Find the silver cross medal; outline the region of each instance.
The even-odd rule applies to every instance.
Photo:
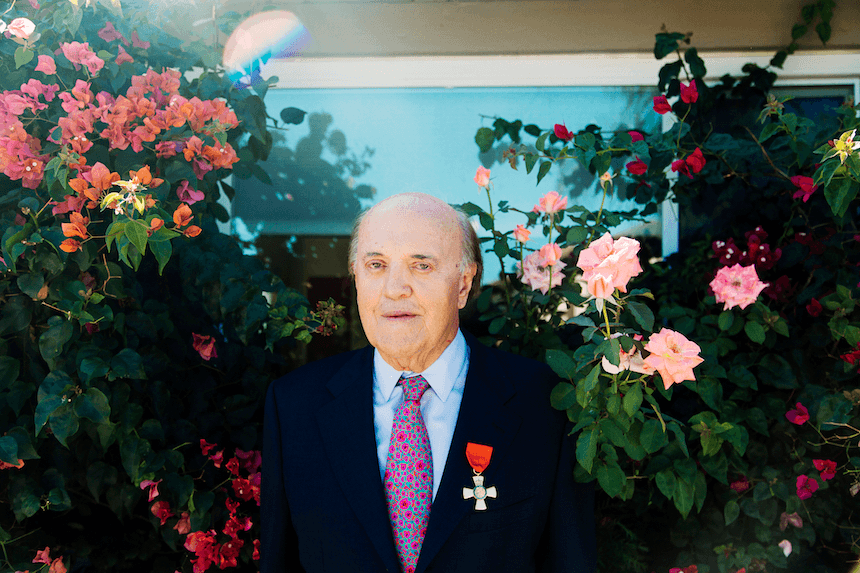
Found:
[[[486,498],[497,498],[497,491],[496,486],[484,487],[484,475],[477,474],[472,477],[474,484],[473,488],[463,487],[463,499],[476,499],[475,510],[483,511],[487,509]]]

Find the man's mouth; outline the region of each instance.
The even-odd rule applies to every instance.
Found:
[[[413,313],[402,311],[396,311],[390,312],[383,313],[383,317],[389,319],[407,319],[412,318],[418,316]]]

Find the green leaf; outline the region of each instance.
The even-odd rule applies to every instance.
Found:
[[[763,128],[761,133],[759,137],[759,142],[762,143],[783,129],[782,125],[779,123],[772,122],[774,123],[769,123]]]
[[[153,241],[149,242],[149,248],[155,257],[158,264],[158,273],[161,275],[172,254],[172,243],[168,240],[164,240],[162,241]]]
[[[633,417],[640,407],[643,400],[643,394],[641,386],[641,382],[637,380],[628,390],[623,399],[623,410],[631,417]]]
[[[568,245],[575,245],[583,242],[587,239],[589,234],[589,230],[585,227],[579,226],[575,226],[570,228],[567,234],[566,238]]]
[[[92,494],[94,498],[98,501],[101,495],[108,487],[117,483],[118,472],[116,468],[101,461],[96,461],[88,467],[86,477],[88,489]]]
[[[653,453],[657,451],[668,444],[668,438],[659,421],[653,418],[647,420],[644,425],[640,435],[640,443],[647,453]]]
[[[576,403],[576,393],[575,388],[571,383],[565,382],[559,382],[553,389],[550,395],[552,407],[559,410],[566,410]]]
[[[76,414],[80,417],[88,419],[96,423],[100,423],[108,421],[110,414],[110,407],[107,397],[98,388],[88,388],[85,393],[77,397],[74,402]]]
[[[507,321],[507,319],[504,315],[493,319],[488,326],[488,332],[494,335],[499,333],[502,329]]]
[[[130,348],[124,348],[112,358],[110,365],[111,369],[109,378],[112,380],[119,378],[146,379],[146,376],[143,367],[142,360],[139,354]]]
[[[635,321],[645,330],[649,332],[653,330],[654,322],[654,314],[648,306],[642,303],[631,300],[628,303],[628,308],[632,314]]]
[[[655,479],[658,488],[665,497],[671,500],[675,493],[677,486],[677,482],[675,474],[672,468],[665,468],[656,474]]]
[[[675,505],[678,510],[685,519],[693,507],[695,491],[694,484],[679,478],[674,498]]]
[[[724,514],[725,524],[729,525],[735,521],[738,517],[740,513],[740,508],[736,500],[729,500],[724,507]]]
[[[596,455],[598,436],[598,429],[596,425],[593,425],[582,431],[577,440],[576,449],[576,454],[577,460],[582,467],[590,474],[592,470],[594,459]]]
[[[482,211],[479,215],[479,220],[482,226],[485,230],[492,231],[494,227],[494,222],[492,217],[487,213]]]
[[[537,185],[544,178],[549,171],[552,164],[550,161],[542,161],[538,171],[537,180]]]
[[[527,174],[530,174],[536,163],[538,158],[537,154],[528,153],[524,155],[524,158],[526,169]]]
[[[541,152],[545,151],[546,141],[550,134],[550,132],[545,132],[536,139],[535,146],[536,149]]]
[[[476,132],[475,141],[482,153],[485,153],[491,149],[495,140],[495,135],[493,130],[486,127],[482,127]]]
[[[4,390],[11,384],[17,380],[20,372],[20,361],[14,357],[8,356],[0,356],[0,391]]]
[[[16,439],[11,436],[2,436],[0,439],[0,461],[15,465],[18,463],[18,443]]]
[[[589,392],[596,387],[602,368],[600,364],[594,366],[587,376],[586,376],[578,386],[585,392]]]
[[[28,63],[33,59],[34,55],[33,51],[20,46],[15,50],[14,54],[14,58],[16,69],[20,68]]]
[[[839,177],[832,180],[825,188],[824,193],[826,199],[834,215],[838,217],[844,217],[850,204],[854,199],[860,189],[860,184],[846,177]]]
[[[73,334],[73,328],[70,322],[64,320],[57,317],[52,317],[56,319],[48,322],[53,325],[39,337],[39,346],[40,352],[45,361],[50,363],[62,353],[65,343],[70,340]]]
[[[614,462],[607,464],[601,464],[597,469],[597,477],[600,487],[611,497],[615,497],[621,494],[626,481],[626,476],[624,471]]]
[[[718,325],[721,331],[728,331],[732,326],[734,322],[734,313],[730,310],[726,310],[721,312],[718,318]]]
[[[49,421],[50,427],[55,437],[63,446],[68,448],[67,440],[77,432],[79,428],[78,418],[71,404],[64,404],[55,410],[51,415]]]
[[[696,78],[702,78],[707,75],[707,71],[704,62],[701,57],[699,57],[696,48],[692,47],[686,50],[684,58],[689,65],[691,74]],[[700,85],[698,89],[702,89]]]
[[[815,27],[816,32],[820,39],[823,44],[826,44],[830,40],[831,36],[832,29],[830,24],[826,22],[821,22]]]
[[[293,107],[287,107],[280,112],[280,116],[283,122],[289,124],[297,125],[302,123],[305,117],[306,112],[300,109]]]
[[[145,226],[138,222],[129,222],[125,227],[125,236],[131,241],[141,254],[141,255],[145,253],[146,247],[148,240],[147,230]]]
[[[38,300],[39,296],[39,292],[45,284],[45,279],[41,272],[31,272],[29,273],[21,274],[16,281],[19,289],[33,299]]]
[[[654,50],[655,57],[659,60],[678,49],[679,41],[684,40],[686,35],[679,33],[670,33],[662,32],[656,34],[656,40]]]
[[[546,349],[545,361],[559,377],[572,380],[577,370],[577,366],[568,352],[556,349]]]
[[[528,125],[524,126],[523,130],[530,135],[537,137],[541,134],[541,130],[538,126],[533,124]]]
[[[762,344],[765,341],[766,335],[765,331],[762,325],[753,321],[747,321],[743,328],[750,340],[758,344]]]

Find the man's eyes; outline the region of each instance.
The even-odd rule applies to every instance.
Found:
[[[379,270],[385,268],[385,263],[381,261],[369,261],[366,265],[368,269],[375,270]],[[416,269],[422,271],[432,270],[432,265],[428,263],[424,262],[415,262],[412,266]]]

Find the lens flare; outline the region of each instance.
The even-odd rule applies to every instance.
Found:
[[[231,34],[225,45],[223,53],[223,64],[227,70],[228,76],[235,83],[246,77],[259,78],[260,69],[271,57],[289,57],[297,55],[310,42],[310,35],[304,25],[291,11],[273,10],[256,14],[243,21]]]

